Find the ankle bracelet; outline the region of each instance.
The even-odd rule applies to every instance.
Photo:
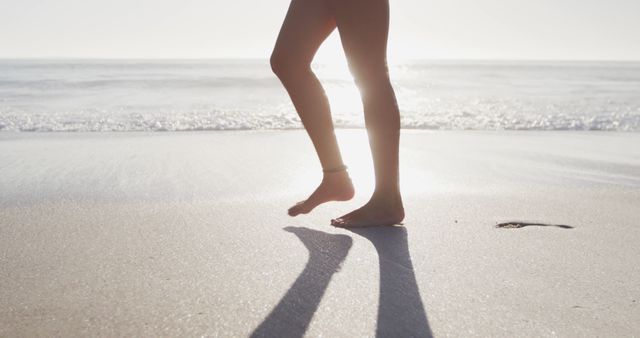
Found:
[[[348,167],[346,165],[342,165],[337,167],[327,169],[323,169],[323,173],[333,173],[342,171],[347,170]]]

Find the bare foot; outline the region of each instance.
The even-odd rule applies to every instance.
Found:
[[[401,199],[398,192],[397,196],[390,197],[383,195],[380,197],[374,195],[364,206],[338,218],[331,220],[331,225],[339,227],[361,227],[384,226],[392,226],[401,223],[405,216]]]
[[[351,180],[346,170],[338,172],[328,173],[324,174],[322,181],[315,191],[305,200],[297,203],[295,205],[288,209],[288,214],[293,217],[302,214],[307,214],[320,204],[331,201],[343,201],[350,200],[354,195],[354,188]]]

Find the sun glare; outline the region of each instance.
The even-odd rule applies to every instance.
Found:
[[[332,114],[335,120],[340,120],[342,125],[355,126],[363,126],[364,121],[363,110],[360,93],[357,87],[345,61],[337,58],[333,59],[328,59],[324,58],[323,61],[314,62],[313,67],[314,71],[322,83],[328,98],[330,102]]]
[[[345,163],[349,168],[349,173],[359,194],[370,195],[373,191],[375,181],[371,155],[368,141],[368,137],[365,129],[343,129],[335,131],[337,136],[341,152]]]
[[[374,191],[375,178],[373,168],[373,163],[370,150],[367,133],[365,129],[341,129],[336,131],[336,133],[345,164],[349,165],[349,172],[359,194],[369,195]],[[419,194],[429,190],[445,190],[449,189],[444,182],[438,182],[431,172],[422,170],[414,163],[415,159],[414,154],[406,151],[400,146],[400,184],[402,193],[408,195]]]
[[[362,118],[362,104],[359,91],[355,85],[331,85],[325,87],[326,93],[329,99],[332,111],[335,116],[348,115],[353,118],[354,122],[361,122]]]

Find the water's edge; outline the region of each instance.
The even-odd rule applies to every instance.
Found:
[[[93,132],[247,130],[282,130],[303,128],[287,94],[264,60],[0,60],[0,132]],[[390,73],[401,112],[401,126],[406,129],[445,130],[527,130],[640,131],[640,62],[522,62],[508,61],[479,62],[459,61],[413,61],[390,66]],[[364,119],[358,90],[344,65],[314,65],[314,69],[324,86],[331,105],[334,123],[337,128],[364,128]]]

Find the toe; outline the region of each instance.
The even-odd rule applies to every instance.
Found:
[[[350,212],[335,219],[332,219],[332,225],[343,226],[347,226],[351,223],[353,219],[357,219],[359,214],[359,209]]]
[[[289,216],[296,216],[303,212],[302,211],[303,202],[300,202],[288,209],[288,212]]]
[[[343,218],[341,217],[334,219],[331,220],[331,225],[336,226],[341,226],[345,222]]]

